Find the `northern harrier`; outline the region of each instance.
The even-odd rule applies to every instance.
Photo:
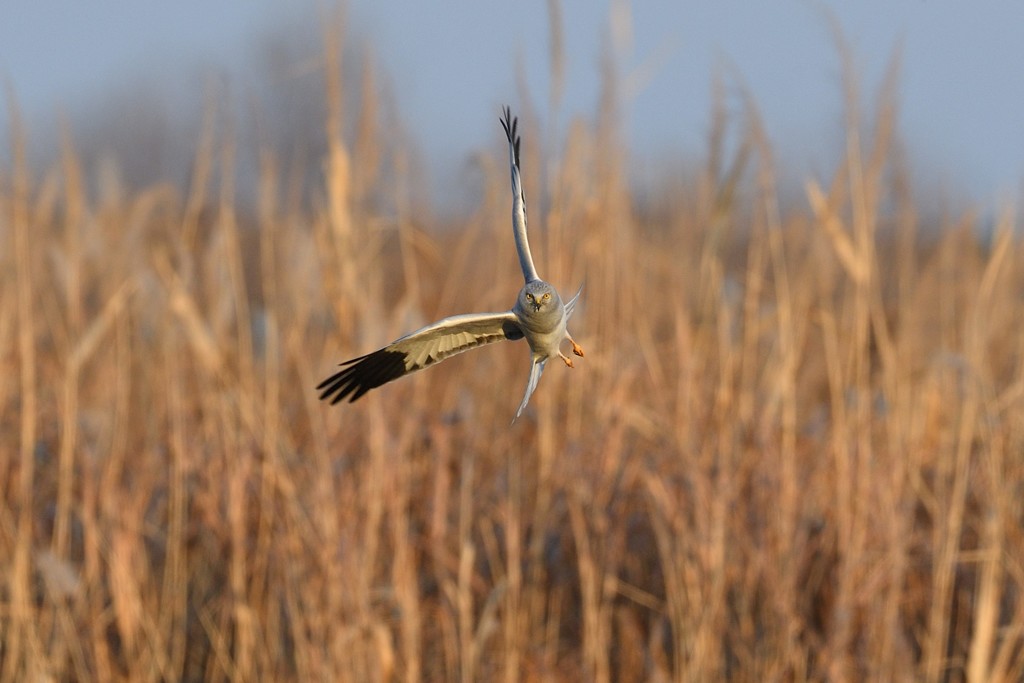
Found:
[[[525,282],[512,309],[506,312],[457,315],[441,320],[400,338],[383,348],[363,356],[342,363],[343,369],[319,383],[320,399],[336,404],[348,397],[351,403],[370,390],[470,349],[497,341],[525,339],[530,347],[531,368],[524,396],[516,414],[517,419],[526,406],[539,381],[546,362],[558,356],[572,369],[574,362],[559,349],[563,341],[570,342],[574,355],[583,356],[583,350],[572,338],[567,329],[567,322],[573,312],[581,290],[564,304],[554,287],[538,277],[528,244],[524,194],[522,189],[517,121],[506,106],[501,123],[508,139],[512,192],[512,218],[514,238]]]

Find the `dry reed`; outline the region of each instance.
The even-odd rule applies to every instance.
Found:
[[[707,162],[692,184],[672,183],[648,206],[637,206],[625,181],[612,94],[592,126],[576,121],[547,167],[548,202],[542,200],[537,127],[525,130],[532,223],[545,273],[566,292],[586,276],[587,291],[573,331],[589,352],[574,372],[550,368],[526,418],[508,427],[524,378],[524,346],[489,347],[334,409],[318,402],[312,386],[333,364],[438,316],[505,306],[519,285],[507,222],[507,180],[497,136],[480,210],[443,230],[410,206],[408,152],[385,139],[371,73],[366,74],[351,145],[343,135],[349,110],[338,62],[340,36],[327,34],[327,151],[321,189],[308,207],[291,201],[273,149],[260,149],[259,204],[243,208],[233,191],[234,138],[208,117],[185,198],[162,185],[127,194],[107,178],[91,193],[69,133],[59,166],[35,180],[26,166],[20,129],[0,189],[0,488],[0,680],[929,680],[1013,681],[1024,677],[1024,320],[1024,247],[1007,212],[987,245],[971,215],[925,226],[895,151],[891,87],[870,122],[862,122],[856,87],[848,87],[847,144],[831,181],[807,180],[809,210],[780,208],[771,149],[750,102],[745,122],[731,121],[717,105]],[[373,196],[396,196],[394,213],[375,213]],[[729,127],[742,139],[733,161],[724,150]]]

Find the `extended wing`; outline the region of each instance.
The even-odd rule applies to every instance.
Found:
[[[521,180],[519,151],[520,145],[520,138],[517,131],[518,118],[512,118],[509,106],[505,108],[501,124],[506,133],[509,145],[509,155],[513,200],[512,211],[513,227],[515,242],[522,271],[526,282],[540,279],[534,265],[527,238],[527,223],[525,209],[525,199]]]
[[[349,402],[357,400],[369,390],[475,347],[503,340],[516,340],[524,336],[513,312],[502,313],[468,314],[449,317],[409,334],[374,352],[342,363],[343,369],[321,382],[316,389],[322,391],[319,398],[335,404],[350,396]]]

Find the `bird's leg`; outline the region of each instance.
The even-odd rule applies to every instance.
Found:
[[[566,339],[571,343],[574,354],[583,358],[584,352],[581,346],[576,343],[574,339],[566,332]]]
[[[571,359],[563,354],[559,351],[559,355],[565,363],[569,368],[573,368],[574,366],[572,359]]]

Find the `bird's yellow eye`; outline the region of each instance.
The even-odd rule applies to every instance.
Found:
[[[550,293],[545,293],[542,298],[545,302],[546,301],[550,299]]]
[[[527,292],[526,296],[528,300],[534,300],[534,296],[532,294],[528,293]]]

